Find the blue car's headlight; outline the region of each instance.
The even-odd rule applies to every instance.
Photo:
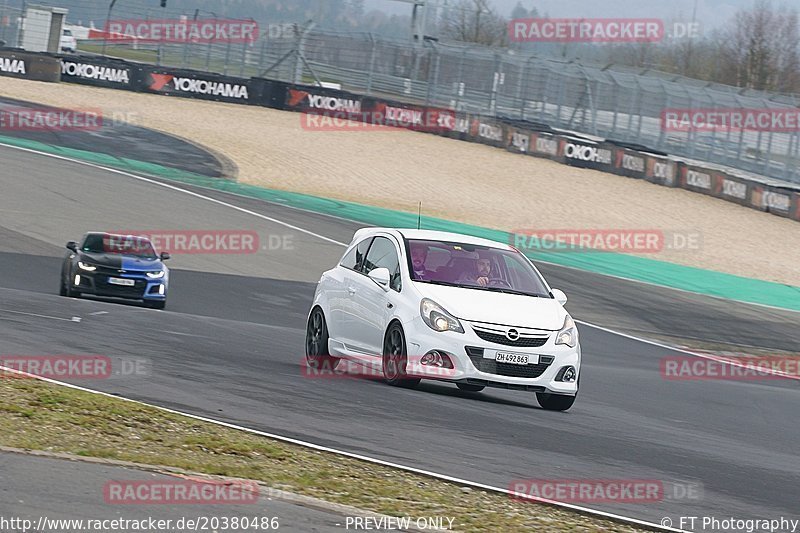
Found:
[[[157,271],[149,272],[146,273],[146,276],[151,279],[160,279],[164,277],[165,276],[165,272],[166,271],[162,270],[161,271]]]
[[[77,263],[79,268],[86,271],[96,271],[97,267],[93,265],[80,261]]]

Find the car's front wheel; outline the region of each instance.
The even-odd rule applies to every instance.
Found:
[[[307,364],[312,368],[332,371],[338,366],[340,359],[329,355],[328,342],[329,336],[326,322],[324,314],[320,307],[316,307],[309,316],[306,335],[306,356]]]
[[[59,293],[61,296],[70,297],[80,297],[80,293],[71,289],[70,277],[64,273],[68,272],[62,268],[62,272]]]
[[[399,323],[395,322],[388,329],[385,337],[382,361],[382,366],[384,377],[387,383],[393,386],[414,387],[420,383],[421,379],[408,377],[407,368],[408,358],[406,341],[402,327]]]
[[[576,396],[563,395],[550,393],[536,393],[537,399],[541,407],[546,410],[557,411],[565,411],[571,408],[576,400]]]

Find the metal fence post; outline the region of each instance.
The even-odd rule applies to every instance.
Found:
[[[372,89],[374,74],[375,65],[377,50],[377,45],[374,37],[372,33],[368,33],[368,34],[371,45],[371,52],[370,57],[369,70],[367,82],[366,93],[368,96],[372,94]]]
[[[432,43],[431,45],[435,58],[432,75],[428,77],[428,88],[426,96],[426,106],[429,106],[435,103],[437,90],[436,90],[438,83],[440,68],[441,53],[438,48]]]

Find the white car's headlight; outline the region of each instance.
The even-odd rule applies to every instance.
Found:
[[[453,316],[432,300],[425,298],[421,301],[420,308],[420,313],[425,323],[432,329],[439,332],[452,331],[464,334],[464,330],[458,319]]]
[[[97,270],[97,267],[93,265],[79,261],[78,263],[78,267],[83,270],[88,271],[93,271]]]
[[[578,336],[575,324],[572,318],[568,315],[567,315],[561,330],[557,333],[555,345],[565,345],[573,349],[577,344]]]
[[[148,272],[147,271],[146,276],[151,279],[159,279],[164,277],[165,273],[166,272],[162,270],[160,271]]]

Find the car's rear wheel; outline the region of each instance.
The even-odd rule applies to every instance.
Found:
[[[388,329],[385,336],[382,362],[382,366],[384,377],[387,383],[393,386],[414,387],[420,383],[421,378],[410,378],[407,373],[407,367],[408,359],[406,342],[402,326],[398,323],[394,321]]]
[[[572,396],[549,393],[536,393],[537,399],[541,407],[546,410],[557,411],[565,411],[571,408],[576,400],[576,396]]]
[[[316,307],[309,316],[306,335],[306,354],[307,364],[312,368],[332,371],[338,366],[340,359],[329,355],[328,342],[329,336],[326,322],[324,314],[320,307]]]
[[[462,383],[455,383],[460,390],[468,392],[479,392],[484,390],[485,386],[481,385],[477,385]]]

